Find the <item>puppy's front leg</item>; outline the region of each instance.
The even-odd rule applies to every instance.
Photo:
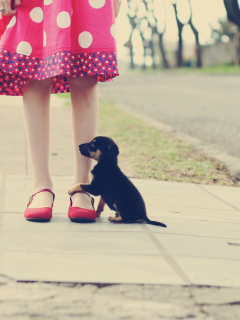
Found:
[[[97,212],[97,216],[99,217],[100,216],[102,211],[104,211],[105,202],[101,196],[100,198],[96,212]]]
[[[83,184],[77,183],[79,184],[77,184],[73,186],[68,190],[68,194],[71,195],[76,192],[77,192],[81,191],[79,192],[85,191],[83,188]]]
[[[75,192],[79,191],[82,192],[84,191],[96,196],[100,195],[100,192],[97,184],[93,180],[91,184],[77,184],[72,187],[68,190],[68,194],[71,195]]]

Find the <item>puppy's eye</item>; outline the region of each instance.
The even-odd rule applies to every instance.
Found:
[[[94,143],[91,143],[89,147],[90,150],[92,151],[96,149],[96,148]]]

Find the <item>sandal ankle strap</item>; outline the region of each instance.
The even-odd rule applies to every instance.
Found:
[[[43,192],[47,191],[45,192],[50,192],[53,196],[53,203],[55,199],[55,194],[49,189],[42,189],[40,190],[34,194],[30,196],[29,201],[27,205],[28,207],[30,205],[33,200],[34,196],[39,193]]]
[[[70,197],[70,205],[72,208],[72,196],[77,193],[83,193],[89,196],[91,200],[91,203],[94,210],[95,211],[94,205],[94,201],[95,201],[93,197],[91,197],[92,196],[88,193],[84,191],[75,191]]]

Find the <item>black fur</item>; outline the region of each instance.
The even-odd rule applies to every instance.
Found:
[[[83,190],[93,195],[97,196],[101,195],[101,196],[110,209],[116,211],[121,217],[123,223],[133,223],[139,220],[144,220],[146,223],[163,227],[167,227],[165,224],[155,221],[149,220],[146,213],[146,209],[144,201],[140,193],[134,185],[123,173],[118,166],[117,162],[117,158],[119,151],[117,146],[111,138],[98,136],[89,143],[80,145],[79,149],[82,155],[94,158],[95,155],[98,155],[97,164],[92,170],[93,178],[91,184],[87,185],[81,185]]]

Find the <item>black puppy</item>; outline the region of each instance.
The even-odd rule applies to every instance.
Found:
[[[69,189],[68,193],[71,195],[76,191],[84,191],[96,196],[101,195],[100,201],[98,205],[97,212],[99,217],[103,209],[106,202],[110,209],[116,211],[116,217],[109,217],[108,220],[112,222],[120,222],[127,223],[142,222],[163,227],[167,227],[165,224],[155,221],[149,220],[146,213],[145,203],[140,193],[130,180],[124,175],[118,166],[117,162],[117,158],[119,151],[117,146],[111,138],[98,136],[89,143],[81,144],[79,148],[81,154],[87,157],[98,161],[98,163],[91,172],[93,174],[93,178],[91,184],[78,184]]]

